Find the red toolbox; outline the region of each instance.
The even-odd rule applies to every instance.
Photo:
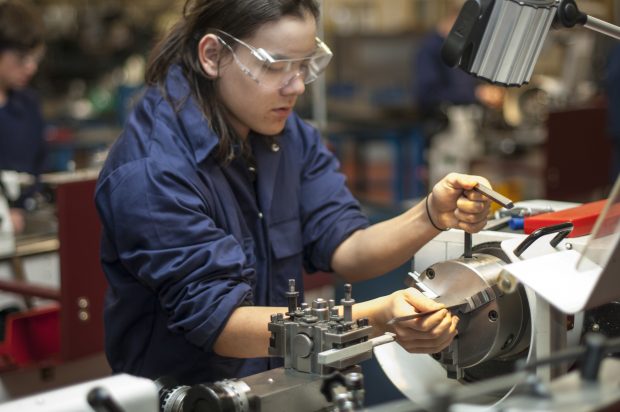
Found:
[[[568,237],[577,237],[590,234],[597,219],[605,206],[607,199],[584,204],[583,205],[559,211],[546,213],[524,218],[524,233],[529,234],[540,228],[566,222],[573,222],[574,228]]]

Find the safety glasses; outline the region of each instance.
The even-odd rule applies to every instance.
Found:
[[[281,89],[287,86],[296,78],[301,78],[305,84],[315,81],[321,73],[325,70],[333,55],[328,46],[316,37],[316,48],[310,56],[294,59],[276,59],[267,51],[262,48],[256,48],[233,36],[220,30],[215,30],[218,39],[231,53],[235,61],[243,72],[257,83],[271,89]],[[246,49],[239,50],[232,47],[234,42]]]

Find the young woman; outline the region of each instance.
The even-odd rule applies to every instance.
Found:
[[[187,384],[251,375],[282,364],[280,359],[267,359],[269,335],[266,326],[272,313],[286,311],[285,292],[292,277],[302,286],[302,271],[330,271],[350,281],[378,276],[404,263],[419,248],[445,228],[458,227],[474,233],[484,226],[489,204],[471,189],[484,178],[452,174],[436,185],[427,200],[394,219],[370,226],[338,170],[338,163],[322,143],[319,133],[296,115],[292,109],[307,84],[321,74],[331,57],[330,49],[316,36],[319,8],[315,0],[189,0],[181,19],[154,51],[147,76],[150,87],[132,115],[122,135],[111,150],[98,182],[96,201],[103,225],[102,263],[110,285],[105,313],[107,355],[113,369],[152,378],[168,374]],[[425,319],[405,322],[392,329],[408,351],[434,353],[449,345],[456,332],[457,319],[444,309]],[[439,304],[405,290],[354,306],[354,317],[368,317],[378,334],[387,330],[386,323],[392,317],[437,308]]]

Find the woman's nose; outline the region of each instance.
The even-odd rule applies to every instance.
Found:
[[[301,72],[297,72],[295,75],[290,78],[286,84],[282,87],[281,91],[285,94],[295,94],[300,95],[304,93],[305,89],[304,77]]]

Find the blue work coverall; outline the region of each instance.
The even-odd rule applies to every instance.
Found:
[[[155,87],[149,88],[129,119],[124,131],[112,147],[97,184],[96,203],[103,226],[101,260],[110,287],[106,297],[105,316],[106,354],[113,370],[151,378],[169,376],[187,384],[251,375],[282,364],[278,359],[236,359],[219,356],[213,352],[214,343],[232,312],[241,305],[286,306],[285,290],[291,277],[301,286],[303,266],[308,271],[330,271],[330,261],[335,248],[354,231],[369,225],[358,203],[347,189],[337,161],[322,143],[319,133],[294,114],[290,116],[281,135],[274,139],[254,134],[249,136],[258,171],[254,180],[241,156],[224,166],[213,158],[219,141],[192,97],[179,67],[172,67],[166,81],[169,100]]]
[[[23,207],[26,199],[34,195],[39,189],[38,177],[45,169],[47,150],[47,145],[44,132],[45,124],[41,111],[38,97],[34,91],[29,89],[9,91],[8,99],[5,105],[0,107],[0,170],[22,172],[30,174],[37,178],[37,183],[23,190],[19,199],[13,199],[12,207]],[[0,196],[3,190],[0,186]]]

